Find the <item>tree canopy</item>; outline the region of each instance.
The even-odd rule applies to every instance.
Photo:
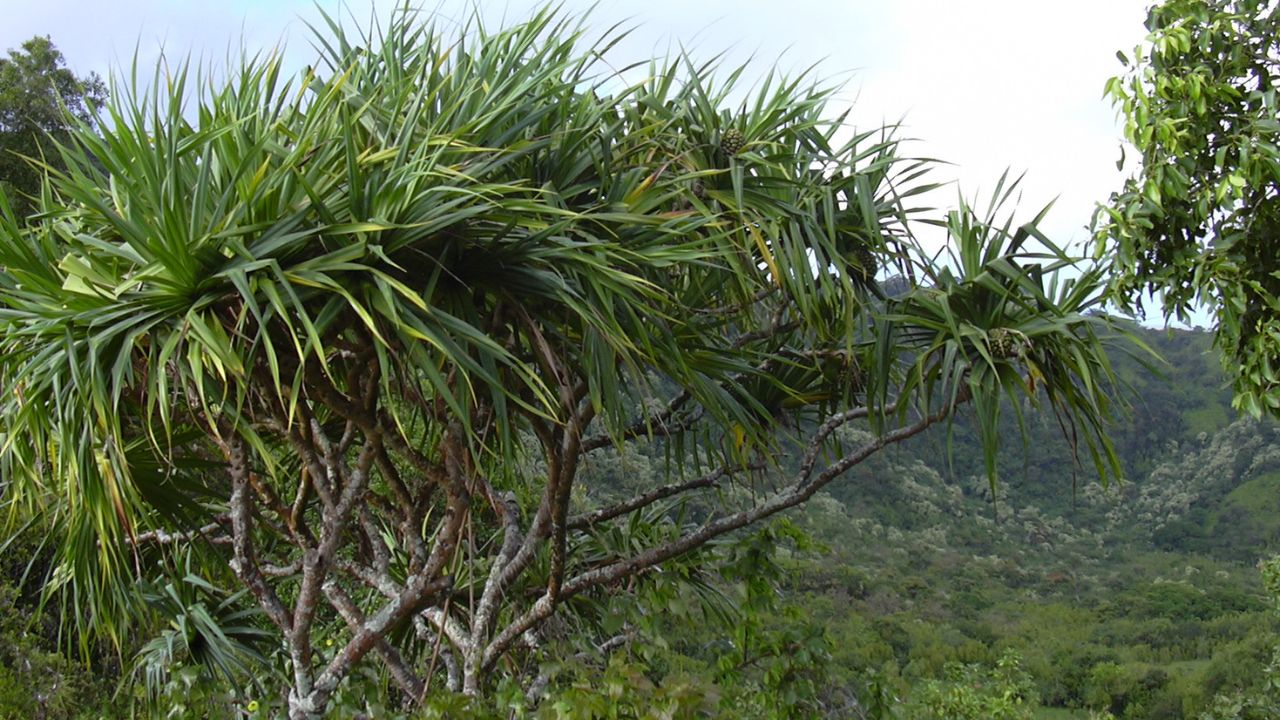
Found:
[[[1131,58],[1120,54],[1128,72],[1106,85],[1124,120],[1126,137],[1139,156],[1141,167],[1097,215],[1098,251],[1113,259],[1112,295],[1124,308],[1142,308],[1141,293],[1156,293],[1165,317],[1186,320],[1198,306],[1213,312],[1219,349],[1234,380],[1237,406],[1254,414],[1280,415],[1280,256],[1275,249],[1280,226],[1280,112],[1275,95],[1280,72],[1280,7],[1268,0],[1168,0],[1151,7],[1146,25],[1150,33]]]
[[[7,58],[0,58],[0,191],[33,195],[39,191],[41,180],[40,160],[57,160],[45,153],[53,153],[53,146],[43,141],[47,138],[64,138],[74,124],[91,122],[94,110],[105,98],[105,85],[95,73],[79,78],[67,67],[63,56],[48,37],[36,36],[23,43],[20,50],[10,50]],[[26,206],[20,196],[14,196],[13,203]]]
[[[177,66],[114,89],[97,134],[82,126],[59,143],[60,160],[28,221],[0,201],[0,456],[13,520],[47,527],[59,555],[52,591],[74,596],[81,635],[123,634],[138,610],[135,576],[174,545],[198,547],[210,573],[228,566],[287,648],[289,716],[317,715],[356,666],[375,656],[411,703],[441,685],[473,694],[539,660],[540,634],[552,616],[577,602],[621,593],[655,567],[803,502],[871,455],[973,407],[993,482],[1001,397],[1048,406],[1105,475],[1117,462],[1103,431],[1110,412],[1111,369],[1102,350],[1101,271],[1064,255],[1031,224],[1015,225],[1000,209],[1013,189],[1002,184],[987,213],[963,205],[942,217],[911,210],[910,199],[927,188],[927,163],[904,158],[890,128],[855,132],[828,106],[834,89],[810,78],[770,75],[748,90],[742,68],[718,68],[682,55],[616,71],[605,59],[619,34],[592,39],[580,20],[548,11],[493,33],[476,21],[445,33],[408,11],[364,36],[330,23],[315,33],[321,61],[289,79],[275,54],[252,55],[217,81]],[[664,482],[606,507],[583,504],[578,471],[585,457],[635,443],[661,443],[672,460]],[[942,257],[917,245],[911,227],[925,220],[946,227],[950,244]],[[693,520],[673,508],[689,495],[727,498]],[[868,440],[848,447],[838,429],[864,424]],[[317,647],[322,635],[339,641],[331,653]]]

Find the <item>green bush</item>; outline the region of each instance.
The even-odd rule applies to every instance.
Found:
[[[0,578],[0,718],[27,719],[94,717],[98,714],[95,709],[106,704],[107,694],[92,678],[87,669],[48,647],[40,634],[32,631],[30,609],[20,606],[18,593],[4,578]]]
[[[1032,711],[1038,704],[1032,680],[1022,667],[1021,658],[1015,651],[1009,650],[1000,657],[994,668],[972,665],[953,664],[947,667],[946,679],[925,682],[908,708],[908,717],[924,720],[1031,720]]]

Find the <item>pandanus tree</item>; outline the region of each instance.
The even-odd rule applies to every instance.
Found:
[[[1001,396],[1048,404],[1104,468],[1115,468],[1104,434],[1110,369],[1100,348],[1099,272],[1075,264],[1030,225],[1017,227],[963,207],[933,222],[948,229],[949,252],[928,253],[914,240],[909,198],[925,189],[926,163],[902,159],[891,132],[852,133],[828,106],[832,91],[803,79],[769,78],[745,93],[739,77],[683,57],[617,70],[603,59],[618,35],[585,44],[582,22],[547,11],[511,28],[487,33],[478,22],[448,34],[404,12],[375,33],[353,37],[334,22],[315,34],[322,60],[287,82],[276,56],[254,56],[218,79],[196,78],[184,67],[114,87],[97,132],[84,129],[60,146],[65,170],[50,170],[37,213],[21,219],[5,207],[0,225],[0,363],[4,488],[12,520],[36,523],[57,539],[53,591],[75,594],[83,635],[117,631],[132,610],[133,579],[172,541],[207,546],[248,592],[289,654],[288,715],[315,716],[357,664],[378,661],[411,702],[438,687],[483,694],[500,661],[537,662],[540,629],[572,598],[624,591],[628,581],[727,534],[800,504],[871,455],[974,406],[992,459]],[[613,505],[584,505],[576,485],[584,457],[640,442],[663,442],[676,460],[661,483]],[[591,538],[678,498],[730,488],[767,473],[766,491],[610,553],[583,552]],[[842,446],[838,429],[857,422],[872,431],[864,446]],[[338,651],[322,659],[315,641],[337,625]]]

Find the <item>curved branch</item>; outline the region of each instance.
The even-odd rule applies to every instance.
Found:
[[[267,582],[258,564],[252,538],[252,513],[250,501],[250,474],[245,443],[239,436],[231,435],[222,447],[227,460],[232,483],[232,489],[229,505],[229,513],[232,527],[233,551],[232,569],[250,591],[271,620],[289,637],[292,633],[292,620],[280,599]]]
[[[414,674],[398,650],[382,638],[375,643],[375,648],[395,681],[407,698],[416,700],[422,696],[425,683]],[[330,603],[342,617],[348,628],[353,633],[358,632],[365,620],[361,612],[349,596],[335,583],[330,581],[325,583],[323,590]]]
[[[731,476],[741,471],[760,470],[764,468],[764,464],[749,464],[734,468],[722,467],[711,471],[697,478],[679,483],[668,484],[645,493],[634,496],[611,506],[579,514],[568,520],[568,527],[572,530],[581,530],[648,506],[663,499],[699,489],[714,487],[724,477]]]
[[[790,485],[759,506],[708,522],[696,530],[673,541],[650,549],[630,558],[592,569],[568,580],[562,587],[558,599],[542,595],[530,609],[510,623],[485,649],[483,667],[488,670],[525,631],[537,626],[554,612],[555,600],[567,598],[594,587],[612,582],[693,550],[716,538],[796,506],[810,498],[827,484],[887,445],[898,443],[916,435],[950,415],[956,406],[952,404],[911,424],[880,436],[836,461],[815,476],[805,471],[798,473]],[[968,398],[957,398],[958,403]]]

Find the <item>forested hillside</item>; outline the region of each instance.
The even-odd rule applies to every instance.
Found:
[[[855,672],[877,669],[902,697],[917,698],[939,689],[930,682],[954,676],[960,663],[994,670],[1006,649],[1017,653],[1036,700],[1048,708],[1105,710],[1126,718],[1196,718],[1208,711],[1216,695],[1263,684],[1276,639],[1276,622],[1262,591],[1256,564],[1280,549],[1280,436],[1274,423],[1233,419],[1226,382],[1204,332],[1141,330],[1142,338],[1169,362],[1153,372],[1128,358],[1114,358],[1131,387],[1131,415],[1114,433],[1128,475],[1122,483],[1100,486],[1085,464],[1077,468],[1051,416],[1028,414],[1026,445],[1003,454],[994,500],[972,434],[957,426],[948,454],[946,435],[940,431],[895,451],[801,515],[800,524],[823,545],[824,553],[800,552],[790,556],[788,582],[790,597],[830,631],[836,666]],[[1016,421],[1009,415],[1003,438],[1011,447],[1022,443]]]
[[[1261,688],[1276,640],[1277,623],[1261,584],[1257,563],[1280,549],[1280,429],[1272,423],[1234,418],[1227,383],[1205,332],[1133,329],[1165,362],[1117,353],[1113,359],[1127,387],[1128,415],[1113,432],[1127,474],[1120,483],[1099,484],[1086,458],[1076,460],[1053,416],[1027,407],[1021,428],[1014,412],[1005,412],[998,484],[989,484],[974,433],[962,417],[950,434],[940,428],[867,463],[792,517],[803,539],[798,547],[777,534],[780,619],[768,622],[769,631],[787,638],[770,661],[779,662],[806,639],[824,653],[805,670],[816,695],[858,689],[846,709],[874,717],[873,706],[908,717],[996,717],[1005,691],[1026,701],[1005,709],[1010,717],[1074,717],[1109,712],[1120,718],[1199,718],[1233,692]],[[603,459],[585,469],[600,499],[659,472],[666,455],[658,451]],[[705,654],[704,638],[683,648],[688,654]],[[806,677],[790,665],[779,677]],[[741,486],[726,493],[751,493]]]

